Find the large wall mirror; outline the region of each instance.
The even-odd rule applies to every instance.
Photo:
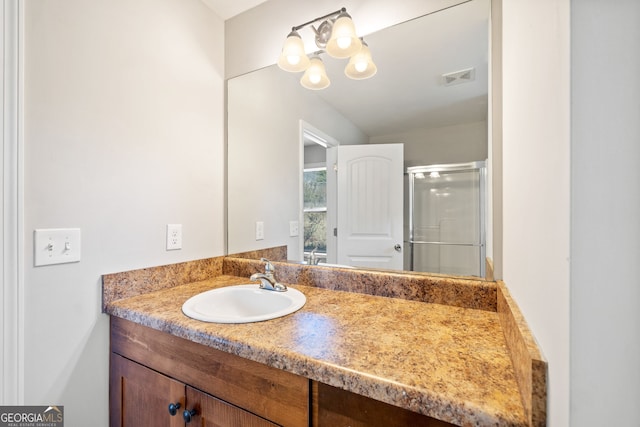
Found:
[[[274,65],[228,80],[228,253],[235,253],[286,245],[290,261],[484,277],[485,258],[490,256],[490,222],[486,160],[490,158],[488,139],[489,0],[473,0],[364,36],[379,71],[368,80],[351,80],[344,75],[345,61],[322,55],[332,85],[321,91],[307,90],[299,84],[300,74],[287,73]],[[374,169],[379,159],[394,159],[390,166]]]

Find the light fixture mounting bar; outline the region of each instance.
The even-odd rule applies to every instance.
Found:
[[[297,31],[309,25],[322,20],[326,20],[328,18],[336,16],[342,13],[346,12],[346,8],[342,6],[342,8],[336,11],[323,16],[319,17],[300,25],[292,27],[292,31]]]

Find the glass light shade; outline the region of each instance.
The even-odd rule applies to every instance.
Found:
[[[310,63],[309,59],[306,54],[303,41],[297,32],[293,31],[288,35],[283,46],[281,54],[277,62],[279,67],[285,71],[294,72],[300,72],[306,70]]]
[[[366,43],[362,42],[362,47],[360,51],[351,57],[345,69],[346,76],[352,79],[359,80],[369,78],[376,74],[377,68],[372,60],[370,51]]]
[[[342,12],[338,17],[333,26],[331,37],[327,44],[326,49],[327,53],[333,57],[338,58],[346,58],[351,56],[359,51],[361,47],[361,40],[357,37],[354,24],[350,16],[346,12]]]
[[[309,65],[300,81],[301,85],[307,89],[316,90],[324,89],[330,85],[330,81],[327,75],[322,59],[318,57],[312,57]]]

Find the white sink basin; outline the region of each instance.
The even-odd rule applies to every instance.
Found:
[[[247,284],[213,289],[194,296],[187,300],[182,307],[183,313],[189,317],[202,321],[217,323],[242,323],[257,322],[281,317],[299,310],[306,302],[306,296],[299,291],[290,287],[284,292],[260,289],[258,284]]]

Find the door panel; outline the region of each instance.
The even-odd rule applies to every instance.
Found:
[[[403,211],[403,144],[371,144],[369,145],[348,145],[338,147],[338,249],[338,263],[360,267],[367,267],[391,269],[402,269],[403,265],[402,249]]]
[[[112,368],[110,391],[110,427],[117,427],[184,427],[182,413],[185,403],[185,387],[183,383],[179,382],[122,357],[111,353],[111,360]],[[175,416],[171,416],[168,409],[169,403],[180,403],[180,407],[177,411]]]

